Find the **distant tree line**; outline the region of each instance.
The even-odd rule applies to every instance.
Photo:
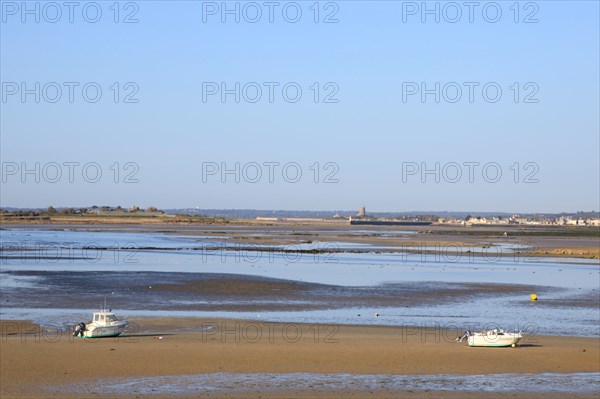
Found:
[[[107,206],[97,206],[95,205],[89,208],[73,208],[71,207],[58,210],[52,206],[48,206],[47,211],[45,211],[49,214],[82,215],[90,213],[105,212],[131,212],[129,213],[145,212],[154,213],[158,212],[165,213],[154,206],[149,206],[145,211],[140,209],[137,205],[132,205],[129,209],[125,209],[119,205],[115,207]]]

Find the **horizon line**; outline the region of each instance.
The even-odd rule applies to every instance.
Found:
[[[391,211],[383,210],[381,211],[377,210],[375,211],[371,210],[366,214],[390,213],[388,214],[399,213],[411,214],[416,213],[424,213],[434,215],[439,213],[446,214],[452,213],[469,214],[473,214],[482,213],[491,214],[495,213],[500,214],[509,214],[513,215],[530,214],[553,215],[560,214],[583,213],[597,213],[600,211],[594,210],[585,210],[569,211],[565,210],[557,211],[527,211],[523,212],[509,211],[500,211],[494,210],[486,211],[466,210],[468,211],[445,210],[417,210],[403,211],[397,210]],[[155,207],[159,210],[167,210],[171,211],[176,210],[221,211],[244,211],[267,212],[328,212],[332,213],[341,212],[358,212],[358,209],[332,209],[334,210],[322,209],[317,210],[309,209],[279,209],[271,208],[267,209],[251,208],[209,208],[187,207]],[[49,206],[35,207],[0,206],[0,210],[8,208],[22,210],[40,210],[47,209]],[[77,209],[84,208],[88,209],[94,206],[60,206],[48,205],[58,209],[66,209],[70,208]],[[101,205],[97,207],[108,206],[114,208],[121,205]],[[122,206],[123,209],[128,209],[130,206]],[[139,208],[144,210],[144,207]]]

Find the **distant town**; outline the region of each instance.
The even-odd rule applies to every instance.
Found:
[[[330,219],[347,219],[352,225],[354,221],[357,224],[388,224],[423,225],[427,224],[446,225],[464,226],[483,225],[533,225],[548,226],[552,225],[559,226],[600,226],[600,216],[597,212],[593,212],[570,215],[520,215],[516,214],[510,215],[484,216],[467,215],[463,217],[451,216],[441,216],[433,214],[419,214],[396,216],[397,217],[382,216],[378,214],[369,215],[366,211],[366,207],[361,207],[355,215],[343,216],[339,213],[334,214]],[[257,219],[262,220],[284,220],[287,218],[275,217],[262,217],[258,216]],[[296,220],[301,218],[291,218]]]
[[[199,208],[167,209],[162,210],[152,206],[141,208],[135,205],[127,207],[117,206],[95,206],[75,208],[71,207],[23,208],[0,208],[0,215],[4,220],[15,218],[39,218],[57,216],[97,216],[164,217],[196,217],[232,219],[252,219],[265,222],[273,221],[286,222],[284,221],[297,222],[304,221],[350,223],[350,224],[417,225],[482,226],[522,225],[527,226],[600,226],[600,212],[596,211],[552,214],[518,214],[486,212],[391,212],[378,212],[368,213],[365,205],[356,211],[309,211],[277,210],[229,209],[203,209]]]

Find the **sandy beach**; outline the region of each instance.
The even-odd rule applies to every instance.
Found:
[[[595,338],[528,336],[520,348],[471,348],[454,340],[459,332],[410,327],[354,326],[341,325],[335,326],[219,319],[163,318],[156,319],[141,318],[130,320],[135,327],[135,333],[117,338],[89,340],[73,338],[66,332],[49,331],[42,334],[34,324],[22,321],[2,321],[0,361],[2,372],[1,398],[84,397],[97,397],[102,385],[128,378],[171,376],[190,374],[223,373],[241,374],[249,373],[384,374],[484,374],[600,372],[600,340]],[[350,389],[333,392],[322,386],[290,391],[282,385],[275,389],[266,387],[239,391],[233,389],[201,394],[183,394],[176,397],[304,397],[428,397],[536,397],[528,392],[495,393],[458,393],[430,391],[363,391]],[[114,397],[139,397],[133,392],[122,392]],[[575,395],[570,397],[598,397],[593,395]],[[566,397],[550,394],[544,397]]]

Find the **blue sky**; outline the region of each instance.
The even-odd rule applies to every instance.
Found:
[[[222,2],[180,1],[120,2],[116,24],[114,2],[97,2],[102,13],[97,23],[86,22],[81,9],[91,21],[97,6],[78,2],[71,23],[65,6],[59,19],[49,2],[26,2],[31,9],[40,8],[39,23],[21,9],[23,3],[2,1],[1,44],[1,140],[2,176],[1,205],[26,207],[107,205],[177,207],[335,210],[357,208],[364,204],[376,211],[426,210],[544,212],[598,210],[600,186],[599,65],[599,9],[597,1],[554,1],[518,2],[518,17],[513,2],[478,2],[471,23],[464,2],[427,2],[428,9],[440,8],[439,24],[431,14],[421,15],[422,2],[378,1],[317,2],[319,23],[315,23],[315,1],[275,2],[272,24],[264,2],[227,2],[227,7],[240,9],[240,23],[231,15],[221,15]],[[207,84],[232,89],[240,82],[240,99],[206,94]],[[103,91],[97,102],[88,102],[80,89],[89,82]],[[434,91],[439,81],[439,103],[432,92],[421,99],[421,87]],[[244,20],[253,18],[257,6],[263,15],[256,24]],[[287,22],[298,8],[303,12],[297,23]],[[274,87],[273,102],[269,102],[267,81]],[[303,91],[299,100],[291,103],[297,86]],[[454,23],[447,21],[455,17],[457,4],[463,15]],[[285,84],[292,88],[286,101],[281,89]],[[235,170],[237,162],[240,171],[221,175],[222,167]],[[254,103],[256,85],[262,88],[262,97]],[[35,82],[39,82],[40,102],[35,102]],[[21,97],[22,83],[34,93]],[[75,88],[72,103],[68,97],[68,84]],[[61,98],[56,99],[55,84],[63,88]],[[473,102],[468,99],[468,85],[474,87]],[[122,23],[131,13],[138,23]],[[419,92],[408,96],[407,89],[418,87]],[[331,14],[338,23],[323,23]],[[493,102],[497,86],[503,93]],[[256,164],[263,176],[255,180]],[[456,165],[463,175],[455,179]],[[486,98],[480,89],[491,88]],[[100,169],[102,177],[89,176]],[[294,183],[296,170],[303,175]],[[498,8],[502,14],[492,23]],[[56,179],[56,164],[62,175]],[[68,164],[74,173],[70,182]],[[434,171],[423,175],[423,167]],[[457,99],[456,86],[463,94]]]

